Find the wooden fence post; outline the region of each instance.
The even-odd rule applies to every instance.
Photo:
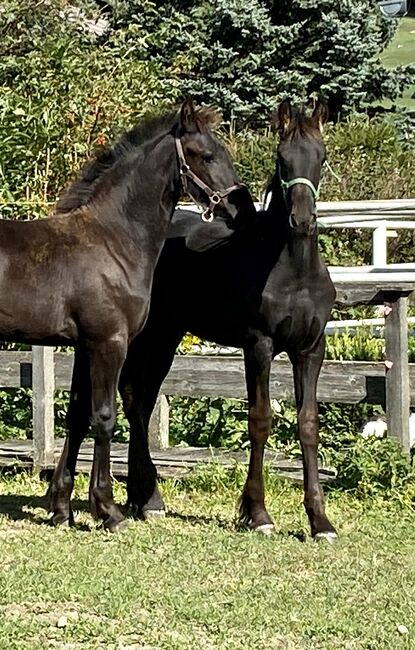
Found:
[[[150,419],[148,432],[149,446],[150,450],[159,450],[169,448],[169,405],[165,395],[159,395],[156,402],[153,412]]]
[[[54,467],[54,351],[52,347],[34,346],[32,348],[33,382],[33,465],[34,471]]]
[[[393,310],[385,317],[385,350],[387,367],[386,372],[386,401],[388,434],[397,439],[404,451],[409,452],[410,448],[409,429],[410,396],[408,350],[407,315],[407,297],[399,297],[396,301],[389,303]]]

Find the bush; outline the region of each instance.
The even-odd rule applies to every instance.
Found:
[[[332,461],[337,470],[337,479],[329,488],[351,491],[359,498],[379,496],[396,499],[411,506],[415,501],[415,470],[408,456],[403,454],[395,440],[388,438],[378,439],[373,437],[368,439],[359,438],[348,447],[344,447],[332,456]]]
[[[173,85],[164,84],[163,73],[155,63],[138,60],[118,33],[101,44],[94,35],[80,31],[77,24],[65,19],[67,4],[64,0],[48,2],[9,0],[0,10],[0,172],[2,179],[0,197],[3,217],[23,218],[44,216],[51,208],[64,185],[95,148],[102,146],[147,113],[161,110],[177,97],[177,91]]]

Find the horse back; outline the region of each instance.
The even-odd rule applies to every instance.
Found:
[[[0,220],[0,339],[32,342],[53,340],[56,344],[76,340],[81,328],[85,333],[90,330],[93,320],[97,329],[117,330],[117,308],[125,293],[129,294],[132,313],[134,306],[138,314],[142,303],[136,305],[131,294],[131,283],[126,281],[125,275],[129,260],[123,252],[123,242],[103,230],[98,221],[83,213],[25,222]],[[134,324],[127,324],[127,328],[134,329]],[[96,337],[99,333],[94,331],[90,334]],[[135,320],[135,315],[131,313],[130,320]]]

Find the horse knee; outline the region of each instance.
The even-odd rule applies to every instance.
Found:
[[[104,405],[94,413],[92,417],[92,427],[95,434],[95,438],[99,441],[106,442],[110,441],[112,437],[115,424],[115,410],[108,405]]]
[[[308,413],[304,414],[300,414],[298,418],[298,422],[299,436],[301,443],[307,445],[316,445],[319,440],[319,426],[318,415],[313,413]]]
[[[271,430],[272,424],[272,416],[267,414],[265,415],[250,414],[249,421],[249,431],[251,439],[261,444],[265,444]]]

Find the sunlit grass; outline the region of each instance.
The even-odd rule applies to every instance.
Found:
[[[399,28],[393,40],[382,55],[381,60],[389,67],[395,67],[399,65],[415,64],[415,17],[406,17],[400,20]],[[415,93],[415,84],[406,89],[402,97],[397,100],[397,105],[415,109],[415,99],[413,96]]]
[[[45,524],[47,517],[39,502],[46,486],[26,474],[0,481],[0,648],[98,648],[113,649],[130,648],[154,650],[244,649],[384,649],[413,647],[415,631],[413,604],[415,597],[415,518],[412,510],[378,500],[362,502],[335,492],[328,498],[328,512],[341,534],[336,546],[317,545],[309,539],[307,522],[301,503],[302,491],[276,479],[268,479],[268,505],[276,524],[276,533],[270,538],[237,531],[233,520],[241,476],[228,480],[213,470],[186,483],[165,482],[162,487],[170,515],[163,520],[148,522],[131,521],[127,531],[117,536],[107,535],[95,525],[86,510],[87,480],[79,476],[75,493],[76,529],[56,531]],[[124,486],[116,484],[116,496],[122,502],[125,496]],[[398,625],[404,625],[409,633],[399,632]]]

